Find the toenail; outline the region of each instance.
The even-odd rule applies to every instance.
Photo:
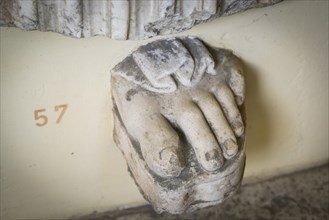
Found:
[[[178,176],[180,173],[182,169],[182,166],[178,156],[171,148],[166,148],[160,152],[159,157],[160,155],[160,159],[163,163],[161,164],[166,164],[162,166],[162,167],[165,173],[169,176]]]
[[[225,157],[229,159],[230,158],[236,155],[236,154],[238,150],[238,146],[235,141],[231,140],[233,139],[229,139],[224,142],[223,147],[225,149],[223,149]]]
[[[234,132],[237,137],[240,137],[244,132],[244,126],[241,120],[237,120],[235,121],[234,121],[232,125]]]
[[[223,160],[218,151],[219,150],[212,150],[205,153],[206,165],[208,167],[204,167],[206,170],[212,172],[218,170],[222,165],[224,161]]]

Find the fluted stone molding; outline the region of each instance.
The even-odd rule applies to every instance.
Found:
[[[61,0],[0,0],[0,26],[16,27],[29,31],[33,30],[48,31],[56,32],[68,36],[76,38],[83,38],[98,35],[106,36],[113,39],[125,40],[130,39],[135,40],[149,38],[158,35],[165,35],[179,32],[184,30],[189,29],[195,25],[217,17],[229,15],[246,10],[251,8],[268,6],[279,2],[283,0],[153,0]]]
[[[192,211],[220,203],[234,193],[240,186],[243,174],[245,162],[245,151],[244,147],[245,135],[244,105],[245,89],[243,67],[241,61],[229,50],[212,47],[195,37],[188,36],[155,41],[140,47],[113,68],[112,73],[112,93],[114,120],[114,139],[127,162],[129,170],[145,199],[149,201],[157,213],[166,212],[174,214]]]

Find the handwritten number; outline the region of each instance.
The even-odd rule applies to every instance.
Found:
[[[40,127],[45,126],[48,122],[48,117],[44,114],[46,110],[47,109],[39,109],[34,111],[34,119],[39,122],[36,122],[35,125]],[[68,107],[68,104],[61,104],[63,105],[59,105],[55,106],[54,110],[57,112],[57,111],[61,110],[59,115],[56,121],[56,124],[59,124],[61,121]]]
[[[67,104],[62,104],[64,105],[59,105],[55,106],[55,111],[58,111],[61,107],[62,109],[62,111],[61,111],[59,116],[56,121],[57,124],[60,123],[60,122],[62,118],[65,113],[68,106]]]
[[[35,120],[42,120],[42,122],[37,122],[36,125],[40,127],[43,126],[45,126],[47,124],[48,120],[47,116],[39,114],[40,113],[44,112],[47,110],[45,109],[38,109],[40,110],[35,110],[34,113]]]

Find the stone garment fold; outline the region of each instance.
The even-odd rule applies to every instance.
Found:
[[[173,92],[177,89],[178,83],[188,87],[196,85],[202,78],[205,73],[215,75],[215,63],[210,53],[204,44],[198,39],[189,35],[188,37],[179,38],[175,38],[168,40],[159,40],[142,46],[122,62],[113,69],[115,71],[128,80],[140,85],[147,90],[159,93],[166,93]],[[133,68],[134,72],[131,71]]]
[[[165,35],[179,32],[184,30],[189,29],[195,25],[216,17],[228,15],[249,9],[250,8],[267,6],[282,1],[282,0],[218,0],[148,0],[0,0],[0,26],[17,27],[26,30],[30,30],[51,31],[77,38],[82,38],[100,35],[109,37],[113,39],[124,40],[131,39],[135,40],[140,39],[144,39],[159,35]]]

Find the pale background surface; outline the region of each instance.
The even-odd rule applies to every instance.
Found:
[[[1,28],[1,218],[6,219],[32,219],[63,218],[116,208],[120,206],[145,203],[129,174],[124,160],[112,139],[112,120],[110,92],[110,70],[115,64],[140,45],[150,41],[115,41],[104,37],[76,40],[53,33],[27,32],[12,28]],[[218,19],[195,27],[180,34],[197,35],[212,45],[230,48],[246,62],[248,135],[247,146],[247,163],[245,175],[248,180],[270,176],[297,169],[305,168],[328,160],[328,1],[287,1],[268,8],[255,9],[239,14]],[[35,127],[34,110],[44,109],[49,121],[45,127]],[[54,111],[54,105],[69,104],[60,124],[55,123],[59,113]]]

